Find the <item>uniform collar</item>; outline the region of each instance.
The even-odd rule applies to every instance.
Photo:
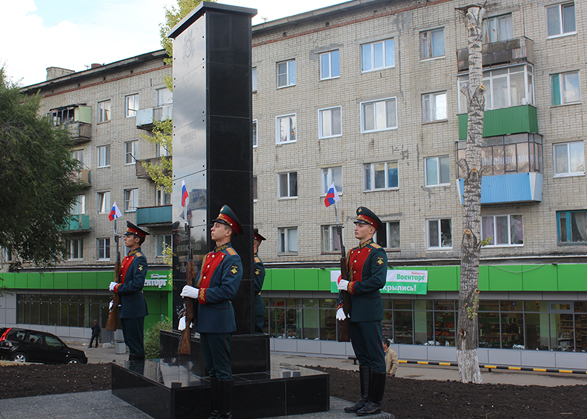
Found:
[[[360,249],[361,249],[367,246],[373,242],[373,240],[372,239],[368,239],[368,240],[358,246],[359,248]]]
[[[231,247],[231,243],[229,242],[224,244],[220,246],[219,246],[214,249],[214,252],[218,252],[227,249],[229,247]]]
[[[127,256],[133,256],[137,253],[140,252],[140,247],[139,247],[135,249],[130,251],[129,252]]]

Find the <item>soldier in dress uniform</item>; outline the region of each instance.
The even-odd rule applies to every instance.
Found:
[[[196,287],[185,285],[180,295],[185,298],[192,298],[198,301],[198,312],[195,330],[199,332],[206,365],[210,375],[211,389],[212,418],[231,418],[233,383],[230,354],[232,333],[237,330],[235,315],[231,300],[236,296],[242,277],[242,267],[241,258],[231,246],[232,237],[242,233],[243,229],[238,219],[230,207],[224,205],[221,209],[211,228],[211,237],[215,244],[215,249],[207,254],[202,263],[202,267],[195,282]]]
[[[262,241],[266,240],[263,236],[259,234],[258,229],[254,229],[254,258],[255,274],[254,293],[255,291],[254,302],[255,328],[255,333],[260,334],[264,333],[263,329],[264,323],[265,308],[261,293],[265,277],[265,269],[263,263],[258,255],[258,249]]]
[[[127,229],[123,236],[125,245],[129,250],[128,254],[122,261],[120,272],[120,282],[110,282],[109,290],[119,294],[120,309],[119,311],[124,340],[129,349],[129,361],[141,361],[145,359],[144,342],[144,318],[148,314],[147,305],[142,291],[148,269],[147,260],[140,247],[149,233],[143,230],[132,223],[127,222]]]
[[[373,235],[382,225],[381,220],[371,211],[365,207],[359,207],[356,212],[354,233],[360,245],[350,250],[347,257],[348,264],[349,280],[339,279],[337,288],[341,291],[348,291],[351,299],[351,305],[349,329],[352,346],[360,365],[361,398],[356,404],[344,409],[347,413],[356,413],[360,416],[375,414],[381,411],[380,406],[384,393],[386,374],[385,356],[382,345],[382,329],[383,307],[380,291],[386,284],[387,266],[387,258],[385,250],[373,242]],[[338,320],[344,320],[345,316],[342,306],[342,296],[339,292],[339,303],[336,315]]]

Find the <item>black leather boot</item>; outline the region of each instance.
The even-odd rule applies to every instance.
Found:
[[[375,414],[381,412],[381,404],[383,397],[385,388],[386,378],[386,373],[377,373],[373,372],[372,377],[370,383],[370,387],[368,401],[364,407],[357,411],[357,416],[363,416]]]
[[[232,417],[233,386],[234,382],[233,380],[219,380],[219,412],[218,419],[231,419]]]
[[[359,369],[360,377],[361,397],[354,405],[349,407],[345,407],[344,410],[347,413],[354,413],[358,411],[366,405],[368,401],[369,389],[371,378],[372,371],[371,367],[365,366],[360,366]]]
[[[219,382],[217,377],[210,377],[210,393],[211,407],[211,411],[210,415],[208,419],[214,419],[218,418],[219,412]]]

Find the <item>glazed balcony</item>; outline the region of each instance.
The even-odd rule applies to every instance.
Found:
[[[66,233],[73,233],[86,232],[90,231],[90,222],[89,215],[80,214],[78,215],[72,215],[62,229]]]
[[[136,210],[136,224],[140,226],[153,226],[164,226],[168,225],[171,226],[172,220],[172,205],[167,205],[163,206],[143,207],[138,207]]]
[[[160,122],[168,119],[172,119],[172,105],[168,104],[159,107],[142,109],[137,111],[136,116],[136,126],[138,129],[149,130],[149,131],[153,129],[154,120]]]
[[[490,137],[521,133],[538,133],[537,109],[532,105],[524,105],[491,110],[484,111],[483,133],[483,137]],[[458,114],[459,140],[466,140],[467,136],[468,122],[468,114]]]

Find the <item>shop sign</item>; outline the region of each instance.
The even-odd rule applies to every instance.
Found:
[[[392,294],[419,294],[423,295],[427,294],[427,271],[397,270],[388,270],[387,273],[386,285],[381,289],[381,293]],[[333,270],[331,273],[331,292],[338,293],[337,284],[338,277],[340,276],[340,270]]]
[[[152,291],[152,288],[157,288],[163,290],[172,290],[172,273],[169,271],[156,271],[152,272],[148,271],[145,280],[145,287]]]

